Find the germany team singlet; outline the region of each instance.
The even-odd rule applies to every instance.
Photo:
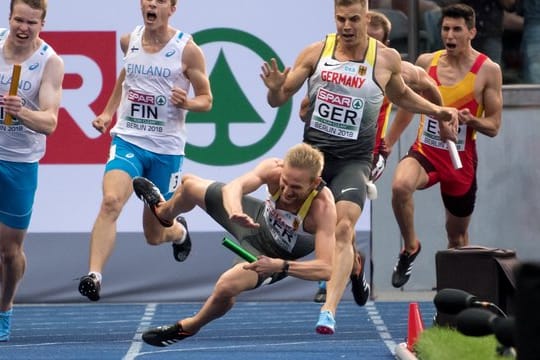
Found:
[[[318,148],[325,153],[337,158],[346,159],[360,159],[371,160],[377,126],[377,120],[383,99],[383,92],[374,79],[374,70],[377,51],[377,40],[370,38],[364,57],[361,61],[340,61],[335,58],[336,43],[337,38],[336,34],[329,34],[326,38],[324,47],[321,56],[314,72],[308,82],[308,94],[310,101],[308,116],[304,130],[304,141]]]

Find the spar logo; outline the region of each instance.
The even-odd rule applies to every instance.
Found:
[[[292,108],[292,100],[275,110],[266,103],[266,88],[259,76],[262,63],[276,57],[281,70],[284,66],[278,55],[262,40],[246,32],[227,28],[214,28],[193,34],[194,39],[205,53],[213,96],[213,109],[208,113],[189,113],[186,120],[188,128],[188,143],[186,147],[186,158],[200,163],[216,166],[243,164],[266,154],[281,138],[288,124]],[[59,114],[59,123],[55,132],[48,138],[46,155],[40,163],[57,164],[101,164],[106,162],[111,135],[98,133],[91,125],[92,120],[103,111],[116,82],[118,42],[115,31],[91,32],[43,32],[42,36],[64,60],[65,76],[63,84],[62,107]],[[164,96],[138,99],[143,102],[150,101],[160,105],[165,104],[167,100]],[[135,97],[141,94],[130,94]]]
[[[193,34],[194,41],[203,49],[208,59],[210,52],[214,51],[214,64],[209,76],[213,97],[213,106],[211,112],[201,113],[188,113],[187,122],[189,126],[188,141],[186,148],[186,157],[200,163],[219,166],[241,164],[256,159],[265,154],[279,141],[287,126],[291,115],[292,101],[288,102],[276,110],[270,108],[266,101],[266,88],[259,76],[260,68],[263,62],[275,57],[281,70],[285,68],[278,55],[264,42],[251,34],[231,28],[212,28]],[[209,127],[212,134],[205,145],[192,144],[200,132]],[[204,124],[208,127],[196,126]],[[243,144],[238,142],[248,142]]]

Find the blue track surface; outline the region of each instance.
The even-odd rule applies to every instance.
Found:
[[[330,360],[335,359],[394,359],[393,351],[397,343],[404,342],[407,335],[409,302],[370,302],[364,307],[358,307],[354,302],[343,302],[338,309],[336,335],[317,335],[314,330],[321,305],[310,302],[239,302],[228,314],[205,327],[195,336],[166,348],[151,347],[140,340],[141,333],[148,327],[172,323],[197,311],[202,304],[197,303],[159,304],[117,304],[19,305],[14,308],[12,336],[9,342],[0,344],[0,359],[213,359],[217,360],[264,359]],[[420,308],[426,326],[430,326],[434,311],[432,302],[419,302]]]

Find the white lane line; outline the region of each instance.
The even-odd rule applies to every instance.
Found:
[[[374,302],[370,301],[365,305],[366,311],[367,309],[368,316],[375,326],[380,338],[382,339],[386,346],[395,357],[395,352],[396,344],[388,330],[388,329],[381,317],[376,307]]]
[[[130,346],[126,354],[123,358],[123,360],[132,360],[136,358],[140,353],[143,344],[142,341],[142,335],[143,331],[149,327],[152,320],[154,316],[157,307],[157,303],[151,303],[146,306],[145,310]]]

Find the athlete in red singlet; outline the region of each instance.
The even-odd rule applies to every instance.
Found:
[[[414,214],[413,193],[418,189],[425,189],[437,183],[441,183],[441,193],[446,212],[446,226],[449,248],[467,245],[469,241],[468,236],[468,228],[474,207],[476,192],[476,132],[492,137],[497,135],[501,125],[502,103],[502,74],[499,66],[484,55],[472,48],[471,41],[476,34],[474,10],[467,5],[457,4],[446,7],[442,10],[441,36],[445,45],[444,50],[421,55],[416,63],[427,70],[429,74],[437,83],[445,106],[453,106],[460,109],[460,130],[456,144],[464,167],[458,170],[454,170],[445,142],[440,140],[438,124],[428,117],[422,117],[418,130],[417,139],[406,156],[397,166],[392,186],[392,204],[395,216],[404,240],[404,245],[392,275],[392,283],[394,287],[401,287],[409,280],[413,263],[421,248],[414,227]],[[412,114],[405,112],[399,109],[385,140],[390,149],[412,118]]]

